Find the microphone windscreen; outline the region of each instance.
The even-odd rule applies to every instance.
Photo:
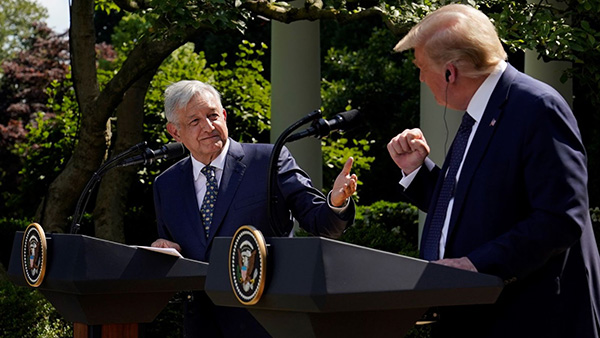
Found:
[[[163,152],[166,157],[176,157],[181,156],[185,154],[185,148],[183,144],[179,142],[173,142],[175,143],[170,143],[164,146],[163,148]]]
[[[344,120],[343,126],[341,126],[342,129],[347,130],[348,130],[358,125],[358,124],[361,119],[361,115],[360,111],[356,109],[353,109],[348,111],[337,114]]]

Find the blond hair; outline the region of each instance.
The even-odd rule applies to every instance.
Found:
[[[427,15],[422,21],[412,28],[406,36],[400,40],[394,48],[394,51],[399,52],[414,48],[422,48],[429,59],[440,70],[450,62],[462,71],[463,76],[474,77],[490,74],[496,65],[502,60],[507,60],[507,55],[503,48],[494,26],[488,17],[480,11],[470,6],[461,4],[452,4],[443,7]]]

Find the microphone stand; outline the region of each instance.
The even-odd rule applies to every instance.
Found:
[[[271,153],[268,170],[267,201],[267,212],[269,219],[269,224],[272,231],[276,236],[281,236],[285,233],[281,230],[276,206],[279,201],[277,200],[277,196],[273,196],[273,189],[278,184],[277,173],[278,173],[277,164],[281,150],[292,132],[310,121],[318,119],[322,117],[322,113],[319,109],[310,113],[290,126],[280,134]]]
[[[102,176],[109,170],[118,166],[121,160],[131,154],[148,148],[147,143],[145,141],[135,145],[124,152],[107,161],[99,167],[99,169],[95,172],[87,183],[83,191],[78,200],[75,211],[72,217],[72,222],[70,232],[72,234],[77,234],[79,231],[81,226],[80,224],[83,217],[83,213],[91,197],[92,192],[96,186],[101,180]]]

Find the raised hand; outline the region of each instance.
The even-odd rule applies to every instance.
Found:
[[[343,206],[348,198],[353,195],[356,190],[357,184],[357,176],[354,174],[350,174],[353,162],[353,158],[349,157],[345,164],[340,173],[337,177],[334,183],[333,187],[331,191],[331,201],[332,205],[336,207]]]
[[[391,157],[398,167],[403,170],[404,174],[408,175],[422,165],[425,159],[430,154],[430,148],[427,143],[421,130],[417,128],[413,129],[407,129],[390,140],[387,146],[388,151]]]

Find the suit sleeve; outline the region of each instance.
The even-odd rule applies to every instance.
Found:
[[[411,203],[424,212],[428,212],[432,199],[440,171],[440,167],[434,166],[430,171],[426,166],[422,166],[414,179],[406,189],[404,189],[403,194],[408,198]]]

